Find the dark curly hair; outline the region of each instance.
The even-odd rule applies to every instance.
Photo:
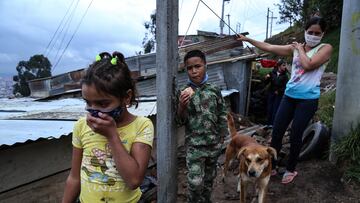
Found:
[[[319,25],[322,31],[322,32],[326,32],[325,31],[327,27],[326,21],[323,18],[319,17],[314,17],[310,18],[309,22],[308,20],[305,26],[305,30],[307,30],[310,26],[318,24],[316,25]]]
[[[283,64],[287,62],[283,59],[278,59],[275,67],[277,68],[281,66]]]
[[[184,63],[186,63],[186,61],[190,58],[194,57],[198,57],[202,59],[206,65],[206,59],[205,55],[202,51],[198,50],[193,50],[188,52],[187,52],[185,56],[184,57]]]
[[[94,85],[97,91],[106,93],[115,97],[121,100],[127,97],[127,91],[132,89],[132,93],[130,102],[130,106],[133,105],[138,106],[138,102],[136,98],[137,91],[136,90],[135,81],[131,77],[130,71],[125,61],[124,55],[119,52],[113,52],[112,55],[107,52],[103,52],[99,54],[100,58],[96,61],[90,65],[82,79],[81,84]]]

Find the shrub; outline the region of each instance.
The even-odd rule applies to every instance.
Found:
[[[360,122],[355,128],[351,128],[351,129],[348,135],[343,137],[331,147],[331,149],[338,158],[340,162],[341,161],[342,161],[346,163],[346,165],[344,165],[345,169],[344,178],[349,179],[347,180],[353,179],[359,182],[360,182],[360,144],[359,146],[360,140]]]

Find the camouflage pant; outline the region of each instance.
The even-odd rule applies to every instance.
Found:
[[[213,182],[216,176],[217,160],[220,154],[221,150],[221,145],[217,145],[212,147],[206,146],[188,146],[187,151],[186,158],[186,162],[188,170],[187,178],[188,184],[188,192],[187,201],[190,203],[210,203],[211,194]]]

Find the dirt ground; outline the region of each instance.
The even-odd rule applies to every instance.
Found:
[[[315,203],[319,202],[324,203],[356,203],[360,202],[360,184],[352,182],[345,182],[341,179],[342,174],[333,164],[326,160],[313,159],[311,160],[299,162],[297,167],[298,175],[292,183],[285,185],[281,183],[281,176],[279,175],[271,177],[269,184],[267,196],[267,202],[276,203],[311,203]],[[222,182],[221,168],[219,166],[218,170],[218,174],[214,184],[212,200],[215,203],[232,203],[239,202],[239,193],[236,192],[237,178],[233,173],[229,173],[225,180],[225,183]],[[179,162],[178,187],[178,195],[177,202],[186,202],[186,174],[185,159],[181,159]],[[249,190],[247,202],[255,202],[254,190],[252,186],[249,186]],[[219,159],[219,165],[223,164],[224,158],[224,154]]]
[[[360,184],[353,181],[347,182],[343,180],[342,176],[343,172],[339,168],[328,161],[327,158],[319,159],[314,158],[309,160],[298,162],[297,169],[298,175],[292,183],[284,185],[281,182],[282,175],[278,175],[271,177],[269,184],[267,196],[267,202],[272,203],[360,203]],[[213,203],[232,203],[239,202],[239,194],[236,190],[237,186],[237,174],[235,174],[236,167],[233,172],[228,173],[224,183],[222,180],[222,167],[224,160],[224,153],[219,159],[218,175],[214,183],[212,199]],[[186,173],[185,158],[181,158],[178,163],[179,168],[178,175],[178,195],[177,202],[186,202]],[[326,92],[336,88],[336,75],[332,73],[324,73],[321,83],[322,92]],[[254,187],[250,184],[246,202],[257,202],[255,198],[255,192]],[[288,153],[289,145],[283,143],[284,154]],[[269,133],[261,143],[264,144],[269,138]]]
[[[300,161],[296,168],[298,175],[292,183],[284,185],[281,182],[282,175],[278,175],[271,177],[269,184],[267,196],[267,202],[272,203],[356,203],[360,203],[360,184],[353,181],[347,182],[342,178],[343,172],[339,167],[329,162],[326,153],[314,155],[323,158],[311,158],[305,161]],[[222,168],[224,161],[224,152],[218,159],[217,177],[214,183],[212,199],[213,203],[232,203],[239,202],[239,194],[236,190],[237,186],[237,177],[238,165],[232,164],[233,172],[230,171],[225,179],[225,184],[222,180]],[[185,164],[185,158],[180,158],[178,164],[179,169],[178,174],[178,195],[177,202],[186,202],[186,176],[187,172]],[[284,166],[286,162],[286,158],[289,151],[288,136],[286,132],[283,142],[282,150],[278,157],[280,167],[279,171],[285,171]],[[267,130],[256,130],[255,139],[260,143],[268,146],[271,135],[271,131]],[[257,202],[255,194],[254,186],[250,184],[246,202]],[[239,127],[246,124],[239,122],[235,122],[238,131]],[[246,132],[247,127],[245,130],[239,131],[243,134],[252,134],[252,131]],[[239,119],[233,119],[236,121]]]

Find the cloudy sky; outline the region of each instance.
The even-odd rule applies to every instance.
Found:
[[[53,75],[87,67],[97,53],[104,51],[111,52],[117,50],[123,52],[126,58],[142,50],[142,41],[146,31],[143,24],[150,19],[150,15],[156,8],[156,0],[31,0],[0,0],[0,76],[17,74],[16,67],[19,61],[23,60],[27,61],[32,56],[36,54],[43,54],[48,57],[53,66]],[[266,15],[268,6],[273,12],[275,18],[279,16],[277,8],[274,4],[281,0],[231,0],[225,3],[225,15],[230,15],[230,25],[234,30],[242,32],[247,31],[251,37],[264,41],[266,29]],[[204,4],[200,3],[193,21],[189,27],[191,19],[195,12],[198,0],[179,0],[179,34],[185,34],[187,29],[189,28],[188,34],[196,34],[197,30],[220,32],[219,20]],[[202,0],[218,14],[221,15],[222,0]],[[273,23],[272,35],[285,30],[288,24],[277,24],[276,18]],[[224,33],[228,33],[228,28],[224,26]],[[227,23],[228,17],[224,16]]]

